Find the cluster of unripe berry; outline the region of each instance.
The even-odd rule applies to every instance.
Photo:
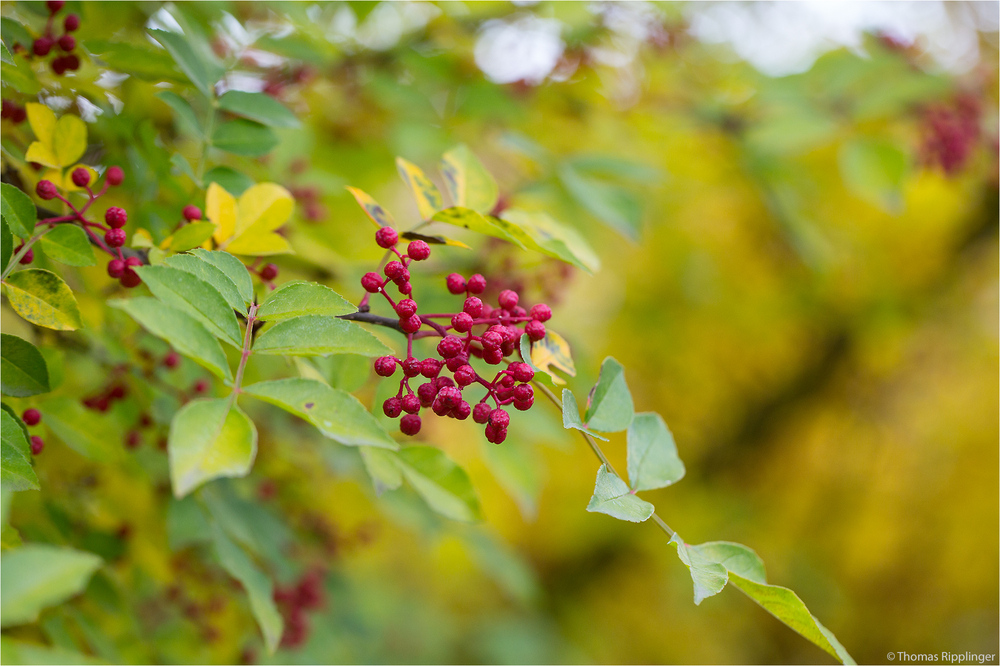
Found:
[[[276,587],[273,594],[274,599],[282,613],[285,623],[281,644],[284,648],[298,648],[306,642],[309,632],[309,626],[306,611],[318,609],[323,605],[324,598],[323,591],[323,572],[319,569],[311,569],[294,585],[287,587]]]
[[[50,13],[43,35],[34,40],[31,51],[33,55],[42,58],[46,57],[56,48],[64,54],[53,58],[50,64],[52,70],[56,75],[61,76],[67,71],[74,71],[80,68],[80,58],[72,52],[76,49],[76,39],[70,34],[78,29],[80,24],[79,16],[75,14],[68,14],[63,21],[63,34],[56,36],[53,29],[56,14],[63,9],[65,4],[64,0],[49,0],[45,3]],[[15,51],[19,50],[19,45],[15,45]]]
[[[26,426],[31,427],[35,426],[41,421],[42,417],[41,413],[36,408],[29,408],[24,411],[22,415],[22,420]],[[44,448],[44,441],[40,436],[32,435],[29,443],[32,455],[39,455]]]
[[[25,121],[27,117],[26,109],[9,100],[2,100],[2,109],[0,109],[0,118],[11,121],[14,124],[19,124]]]
[[[383,412],[390,418],[400,417],[400,431],[409,436],[417,434],[421,427],[420,409],[429,408],[437,415],[464,420],[471,415],[474,421],[485,426],[487,441],[500,444],[506,437],[510,416],[502,407],[510,405],[523,412],[533,405],[534,395],[530,382],[535,375],[527,363],[512,362],[488,381],[470,364],[473,357],[497,366],[518,349],[522,334],[535,342],[545,337],[545,323],[551,316],[551,309],[546,304],[537,304],[528,311],[519,305],[519,295],[512,290],[500,291],[497,308],[486,304],[478,297],[486,290],[486,279],[479,273],[466,279],[455,272],[446,277],[446,286],[451,295],[465,295],[462,310],[456,313],[418,314],[418,304],[412,297],[409,268],[412,262],[426,260],[431,249],[423,240],[413,240],[407,246],[405,255],[397,249],[398,233],[390,227],[382,227],[376,233],[376,243],[395,254],[398,259],[388,262],[383,269],[384,277],[372,271],[364,275],[361,282],[367,293],[381,293],[394,309],[400,330],[408,336],[408,354],[404,360],[391,355],[375,359],[374,370],[381,377],[391,377],[400,367],[403,375],[397,394],[383,402]],[[412,340],[432,336],[442,337],[436,348],[438,358],[417,359],[412,354]],[[475,384],[485,387],[486,393],[474,408],[463,398],[463,390]],[[391,281],[403,298],[396,303],[385,290]],[[413,390],[409,381],[419,376],[429,380]],[[445,370],[453,373],[451,377],[441,374]],[[367,306],[367,294],[361,305]]]

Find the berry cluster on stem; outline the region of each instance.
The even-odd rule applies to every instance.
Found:
[[[74,71],[80,68],[80,59],[74,52],[76,45],[76,40],[71,33],[77,30],[80,24],[79,16],[75,14],[69,14],[62,20],[63,33],[58,36],[55,31],[56,16],[63,8],[65,4],[64,0],[48,0],[46,4],[49,14],[42,36],[35,39],[32,44],[30,54],[42,59],[52,54],[62,52],[62,55],[56,55],[50,62],[51,69],[58,76],[62,76],[68,71]],[[15,44],[15,52],[20,50],[20,44]]]

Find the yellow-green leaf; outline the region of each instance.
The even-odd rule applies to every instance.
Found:
[[[497,218],[490,218],[470,208],[454,206],[440,211],[433,215],[432,221],[467,229],[474,232],[497,238],[513,243],[519,247],[524,248],[525,244],[517,235],[523,238],[524,234],[514,235],[510,233],[511,225],[505,223]]]
[[[28,269],[11,274],[5,282],[9,301],[13,309],[21,316],[33,324],[57,330],[75,330],[83,326],[78,305],[70,289],[62,279],[49,271],[41,269]]]
[[[360,189],[352,187],[345,187],[353,196],[368,218],[378,227],[394,225],[394,221],[391,215],[369,195]]]
[[[398,156],[396,161],[399,174],[411,191],[416,201],[420,215],[423,220],[428,220],[439,210],[443,207],[443,199],[438,189],[420,168]]]
[[[57,122],[53,134],[51,147],[58,161],[58,166],[67,166],[72,164],[82,156],[87,146],[87,129],[85,123],[79,117],[67,114],[62,116]]]
[[[449,195],[456,206],[466,207],[485,214],[489,213],[496,204],[499,192],[497,184],[493,177],[476,156],[466,145],[462,144],[444,154],[442,158],[441,169]]]
[[[257,443],[257,432],[251,420],[228,398],[195,400],[187,404],[173,417],[168,438],[168,450],[171,479],[176,498],[182,497],[209,480],[221,477],[241,477],[249,473],[256,455]]]
[[[532,342],[530,355],[531,364],[551,377],[554,384],[563,385],[567,382],[563,379],[552,370],[557,369],[571,376],[576,376],[575,366],[571,354],[569,345],[564,338],[554,331],[547,330],[544,338],[539,341]]]

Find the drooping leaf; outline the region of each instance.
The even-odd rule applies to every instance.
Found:
[[[598,382],[592,390],[589,398],[584,421],[589,428],[603,432],[618,432],[626,429],[632,421],[634,412],[633,401],[624,376],[624,367],[612,357],[607,357],[602,364]]]
[[[694,602],[697,606],[705,599],[722,591],[729,579],[729,573],[725,566],[719,562],[705,557],[697,547],[688,546],[679,535],[675,533],[669,542],[676,547],[679,559],[689,568],[694,586]]]
[[[0,333],[0,388],[3,394],[15,397],[26,397],[48,392],[50,388],[49,375],[46,362],[36,347],[30,343],[16,336]]]
[[[618,519],[633,522],[642,522],[648,519],[654,512],[653,505],[635,496],[625,482],[608,469],[606,465],[602,465],[598,471],[593,495],[587,507],[587,511],[603,513]]]
[[[356,312],[357,308],[331,289],[317,283],[301,281],[291,281],[270,293],[259,309],[257,315],[259,319],[266,321],[277,321],[305,315],[325,315],[334,316]]]
[[[449,195],[455,205],[472,209],[487,215],[496,205],[499,193],[495,179],[466,145],[462,144],[444,154],[442,158],[441,169]]]
[[[440,222],[507,241],[519,247],[524,248],[524,243],[517,237],[510,234],[505,228],[510,226],[495,222],[498,218],[490,218],[470,208],[455,206],[437,212],[430,219],[434,222]]]
[[[234,254],[257,256],[290,252],[290,247],[285,239],[274,231],[288,220],[294,206],[294,199],[286,189],[273,183],[261,183],[251,187],[241,194],[238,202],[234,197],[216,183],[211,183],[206,194],[206,214],[209,220],[216,225],[215,240],[224,249]]]
[[[167,341],[180,353],[191,358],[214,374],[225,380],[232,380],[232,375],[223,350],[217,339],[197,320],[182,311],[151,298],[134,298],[126,300],[112,300],[108,302],[110,306],[123,310],[151,333]]]
[[[238,155],[250,157],[257,157],[267,154],[278,145],[279,140],[272,130],[262,124],[242,118],[225,122],[217,126],[213,133],[212,140],[212,145],[218,148]]]
[[[257,337],[253,347],[254,353],[300,356],[322,356],[338,353],[350,353],[368,356],[377,356],[391,353],[391,350],[374,336],[358,324],[333,317],[321,315],[307,315],[281,321],[267,329]]]
[[[576,429],[586,433],[593,437],[604,441],[608,441],[606,438],[590,430],[585,426],[580,418],[578,404],[574,394],[568,389],[563,389],[562,398],[563,428],[568,429]]]
[[[300,120],[288,109],[268,94],[230,90],[221,96],[218,101],[218,108],[270,127],[293,128],[301,126]]]
[[[120,454],[119,442],[120,435],[115,424],[108,417],[87,409],[81,404],[80,400],[67,397],[55,397],[44,400],[38,407],[43,415],[45,424],[57,437],[82,456],[100,462],[114,461]]]
[[[167,258],[164,263],[168,266],[190,273],[209,284],[217,290],[231,308],[245,315],[247,311],[247,306],[237,286],[229,276],[213,264],[194,254],[179,254]]]
[[[213,236],[215,229],[215,225],[209,222],[195,222],[183,226],[174,233],[170,239],[169,250],[173,252],[183,252],[201,246]]]
[[[393,451],[387,449],[372,447],[362,447],[360,453],[365,467],[372,481],[376,494],[380,495],[387,490],[394,490],[401,486],[403,478],[400,464]]]
[[[233,311],[224,298],[213,286],[194,275],[180,269],[164,265],[160,266],[140,266],[135,269],[153,294],[166,304],[184,312],[199,321],[211,333],[223,341],[237,348],[242,348],[242,337],[239,324]]]
[[[101,558],[91,553],[71,549],[39,544],[30,544],[3,554],[0,558],[0,577],[4,581],[0,591],[0,626],[7,627],[20,625],[35,621],[41,610],[60,603],[82,592],[91,576],[102,564]]]
[[[52,272],[42,269],[28,269],[12,273],[6,280],[8,298],[12,308],[21,316],[33,324],[57,330],[75,330],[83,326],[78,305],[70,289],[63,280]]]
[[[40,488],[37,476],[31,464],[31,455],[28,442],[18,422],[5,411],[1,411],[0,416],[0,479],[4,489],[12,491],[37,490]]]
[[[37,210],[29,196],[13,185],[8,183],[1,183],[0,188],[0,206],[2,206],[2,216],[12,234],[22,239],[27,239],[32,235],[37,221]],[[3,267],[6,268],[6,261]]]
[[[399,447],[388,435],[375,418],[355,397],[345,391],[331,387],[317,380],[301,378],[290,378],[278,380],[261,382],[243,388],[244,392],[275,405],[311,423],[325,436],[349,446],[371,446],[395,449]]]
[[[628,475],[632,488],[637,491],[657,489],[669,486],[683,478],[685,471],[684,463],[679,458],[673,436],[660,414],[647,412],[635,414],[627,432],[627,461]]]
[[[97,261],[86,233],[79,226],[68,224],[58,225],[41,237],[38,243],[47,256],[62,263],[73,266],[93,266]]]
[[[467,473],[438,448],[424,446],[408,446],[394,453],[404,478],[421,496],[432,510],[451,519],[466,522],[478,521],[482,518],[480,503]]]
[[[641,229],[642,211],[639,199],[630,191],[618,185],[586,175],[571,164],[564,164],[559,170],[559,177],[564,186],[576,202],[588,212],[631,240],[637,240]]]
[[[350,187],[346,187],[370,220],[378,227],[387,226],[394,226],[395,222],[390,214],[368,194],[358,188]]]
[[[600,269],[600,259],[582,236],[574,229],[558,222],[546,213],[539,211],[526,211],[512,208],[503,212],[498,219],[505,223],[504,230],[512,236],[516,237],[527,247],[575,266],[592,274]]]
[[[223,568],[232,576],[240,582],[250,601],[251,609],[264,637],[268,652],[273,654],[279,644],[283,631],[283,619],[273,599],[273,585],[271,581],[239,546],[230,539],[219,525],[213,525],[212,535],[215,552]]]
[[[397,169],[404,182],[411,191],[415,199],[421,219],[428,220],[439,210],[443,207],[443,199],[437,188],[421,169],[415,165],[400,157],[396,158]]]
[[[211,60],[194,48],[188,36],[162,30],[150,29],[149,34],[164,47],[191,83],[207,97],[212,97],[215,82],[223,75],[224,71],[218,63]]]
[[[220,269],[235,285],[246,306],[253,301],[253,284],[246,266],[236,257],[224,251],[210,251],[202,249],[195,249],[190,253]]]
[[[167,506],[166,523],[167,538],[170,549],[175,552],[188,545],[210,541],[212,537],[212,528],[206,515],[199,504],[198,499],[193,495],[189,495],[182,499],[171,498]]]
[[[199,399],[190,402],[179,410],[171,423],[168,439],[168,450],[171,479],[175,497],[182,497],[209,480],[222,477],[241,477],[249,473],[256,455],[257,445],[257,431],[251,420],[228,398],[215,399]]]

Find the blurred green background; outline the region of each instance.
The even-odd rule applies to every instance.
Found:
[[[82,16],[79,38],[89,55],[77,76],[54,82],[54,94],[80,94],[103,111],[90,125],[106,159],[128,165],[130,218],[160,238],[179,207],[204,197],[169,161],[173,152],[192,157],[199,149],[157,97],[157,63],[121,51],[120,43],[158,55],[142,34],[147,25],[193,29],[228,64],[227,86],[272,93],[303,120],[266,159],[218,158],[256,180],[281,182],[299,199],[288,236],[297,253],[281,259],[282,279],[318,279],[349,297],[380,256],[368,223],[343,186],[364,188],[401,220],[416,220],[416,209],[394,171],[397,154],[430,170],[442,152],[464,141],[495,174],[506,202],[547,211],[586,236],[604,265],[592,276],[482,238],[461,236],[473,251],[440,251],[414,288],[427,295],[447,271],[479,272],[554,306],[550,327],[570,341],[578,373],[568,384],[579,396],[591,386],[606,354],[623,362],[637,410],[660,411],[673,431],[688,473],[678,486],[649,493],[660,514],[691,543],[721,539],[746,543],[764,558],[770,581],[794,589],[860,663],[886,663],[887,652],[998,652],[998,504],[997,3],[141,3],[67,3]],[[126,464],[98,467],[54,442],[36,464],[46,493],[18,493],[9,518],[25,539],[70,544],[113,556],[82,597],[5,636],[79,650],[111,662],[408,663],[824,663],[827,657],[733,590],[693,607],[690,577],[659,530],[585,512],[599,462],[542,400],[531,412],[513,418],[507,442],[493,447],[472,424],[427,418],[420,439],[444,449],[468,471],[483,503],[485,522],[466,526],[435,517],[409,490],[376,496],[355,451],[325,444],[314,430],[273,408],[250,406],[261,433],[258,462],[248,479],[218,484],[220,491],[245,499],[278,583],[289,585],[312,567],[324,571],[323,605],[309,614],[305,643],[266,656],[244,597],[198,545],[185,545],[172,524],[164,456],[151,434]],[[114,290],[100,266],[74,273],[87,326],[82,350],[63,335],[40,336],[4,306],[3,329],[53,349],[65,368],[61,394],[80,398],[100,389],[105,371],[152,341],[122,339],[123,322],[100,305]],[[368,405],[379,382],[334,368]],[[43,22],[28,3],[3,3],[2,12],[30,24]],[[123,431],[141,408],[126,400],[107,417]],[[606,451],[624,468],[624,435],[613,435]],[[256,377],[290,370],[274,360],[249,368]]]

